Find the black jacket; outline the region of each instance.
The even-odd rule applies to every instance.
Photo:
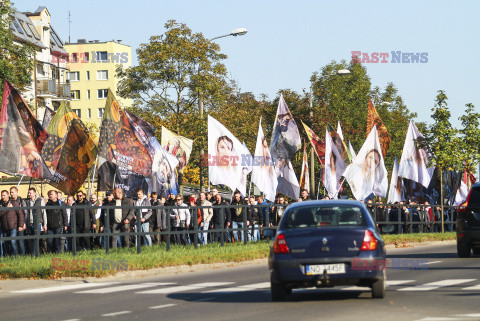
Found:
[[[47,217],[47,227],[48,229],[52,229],[63,228],[68,225],[68,220],[66,212],[67,211],[63,208],[62,208],[58,200],[56,202],[52,202],[50,199],[46,204],[46,206],[58,206],[58,208],[46,209]]]
[[[153,227],[153,228],[157,228],[166,229],[166,212],[164,208],[163,209],[163,204],[157,199],[155,202],[151,201],[151,206],[156,206],[160,207],[157,209],[153,209],[152,212],[150,219],[149,219]]]
[[[240,207],[234,207],[230,208],[231,216],[232,221],[239,222],[244,222],[244,216],[245,216],[247,212],[247,208],[246,207],[242,207],[238,206]],[[234,200],[232,200],[231,205],[246,205],[246,203],[242,200],[241,200],[238,202]],[[248,217],[247,220],[249,220]]]
[[[211,221],[215,226],[215,228],[220,228],[222,217],[223,215],[223,220],[225,226],[227,222],[231,222],[231,213],[228,208],[221,208],[218,206],[222,205],[226,205],[226,204],[222,199],[222,201],[219,205],[216,201],[213,205],[213,217]]]
[[[95,213],[91,208],[76,208],[74,207],[87,206],[91,206],[91,203],[85,200],[84,199],[82,203],[78,202],[78,201],[73,204],[72,212],[75,211],[76,221],[76,227],[80,229],[91,229],[93,224],[96,224]]]
[[[250,205],[247,209],[247,217],[249,217],[249,219],[252,225],[254,224],[263,225],[263,216],[261,212],[261,209],[254,206],[255,205]]]

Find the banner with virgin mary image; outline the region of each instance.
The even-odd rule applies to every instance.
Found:
[[[233,192],[239,185],[241,180],[243,167],[241,162],[245,162],[245,159],[251,160],[250,152],[248,155],[241,155],[244,148],[241,142],[223,125],[211,116],[208,116],[208,158],[204,159],[208,162],[209,181],[215,185],[227,185]]]
[[[386,197],[388,186],[388,174],[384,164],[384,161],[382,151],[377,132],[376,127],[373,127],[364,144],[351,164],[347,168],[344,175],[351,188],[353,194],[356,199],[362,201],[372,194],[379,197]]]
[[[277,184],[278,183],[274,164],[273,164],[267,139],[264,134],[260,118],[255,151],[251,180],[264,195],[266,199],[273,202],[275,199]]]
[[[275,164],[278,183],[277,188],[277,192],[281,193],[294,199],[298,199],[300,191],[299,183],[294,171],[291,161],[294,155],[301,147],[301,140],[299,131],[295,121],[282,95],[280,95],[271,141],[271,154]]]

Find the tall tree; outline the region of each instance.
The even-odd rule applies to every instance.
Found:
[[[35,50],[32,44],[26,43],[20,44],[14,41],[14,35],[10,27],[10,18],[14,10],[10,5],[10,1],[2,1],[0,4],[0,102],[2,97],[4,82],[4,78],[14,85],[14,87],[20,91],[26,86],[32,85],[32,75],[34,64],[34,58]]]
[[[435,101],[435,105],[432,109],[432,118],[434,122],[428,127],[424,133],[424,138],[418,140],[421,147],[426,147],[431,152],[429,165],[436,166],[440,177],[440,189],[442,220],[442,232],[444,232],[444,218],[443,214],[444,210],[443,191],[443,170],[461,170],[463,167],[461,155],[461,148],[462,144],[458,135],[458,130],[453,127],[450,122],[450,113],[447,102],[448,98],[443,90],[439,90]]]
[[[167,118],[173,123],[172,129],[181,135],[183,115],[196,109],[198,97],[201,96],[206,102],[221,99],[222,89],[225,85],[226,68],[222,62],[227,56],[221,53],[218,44],[209,41],[200,33],[194,33],[184,24],[171,20],[165,24],[165,34],[152,36],[149,43],[141,44],[137,52],[139,65],[125,69],[120,66],[117,70],[117,75],[120,79],[117,93],[122,97],[136,99],[138,107],[148,110],[152,117]]]
[[[465,169],[469,172],[472,173],[476,172],[476,168],[475,168],[479,161],[480,155],[480,114],[475,111],[475,106],[472,103],[466,104],[465,114],[458,119],[462,121],[463,128],[459,130],[462,151],[460,154],[462,161],[465,165]]]

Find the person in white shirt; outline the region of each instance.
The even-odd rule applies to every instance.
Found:
[[[178,231],[176,235],[176,243],[186,245],[188,244],[185,231],[189,228],[190,224],[190,212],[187,205],[183,201],[181,195],[177,195],[176,198],[176,205],[175,203],[176,208],[172,209],[170,217],[173,221],[172,224],[172,231]]]

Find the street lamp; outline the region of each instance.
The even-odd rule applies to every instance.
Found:
[[[209,41],[213,41],[213,40],[225,37],[232,36],[236,37],[237,36],[241,36],[246,34],[247,33],[247,29],[243,28],[236,28],[229,34],[219,36],[209,39]],[[203,119],[203,99],[202,95],[199,90],[198,95],[198,102],[200,114],[200,119]],[[201,192],[204,192],[204,188],[202,171],[203,167],[202,160],[201,158],[200,165],[200,188]],[[200,153],[200,157],[202,158],[204,154],[203,143],[202,141]]]
[[[210,41],[221,38],[231,36],[235,36],[233,37],[245,35],[247,33],[247,29],[245,28],[236,28],[229,34],[224,35],[215,37],[210,39]]]
[[[313,146],[312,146],[310,158],[311,165],[310,168],[310,173],[311,171],[310,178],[311,194],[313,197],[315,190],[315,185],[314,164],[314,153]],[[346,69],[342,69],[335,72],[319,77],[319,79],[337,75],[346,75],[351,73],[350,70]],[[310,109],[310,117],[313,121],[313,88],[312,90],[313,83],[310,87],[309,107]]]

